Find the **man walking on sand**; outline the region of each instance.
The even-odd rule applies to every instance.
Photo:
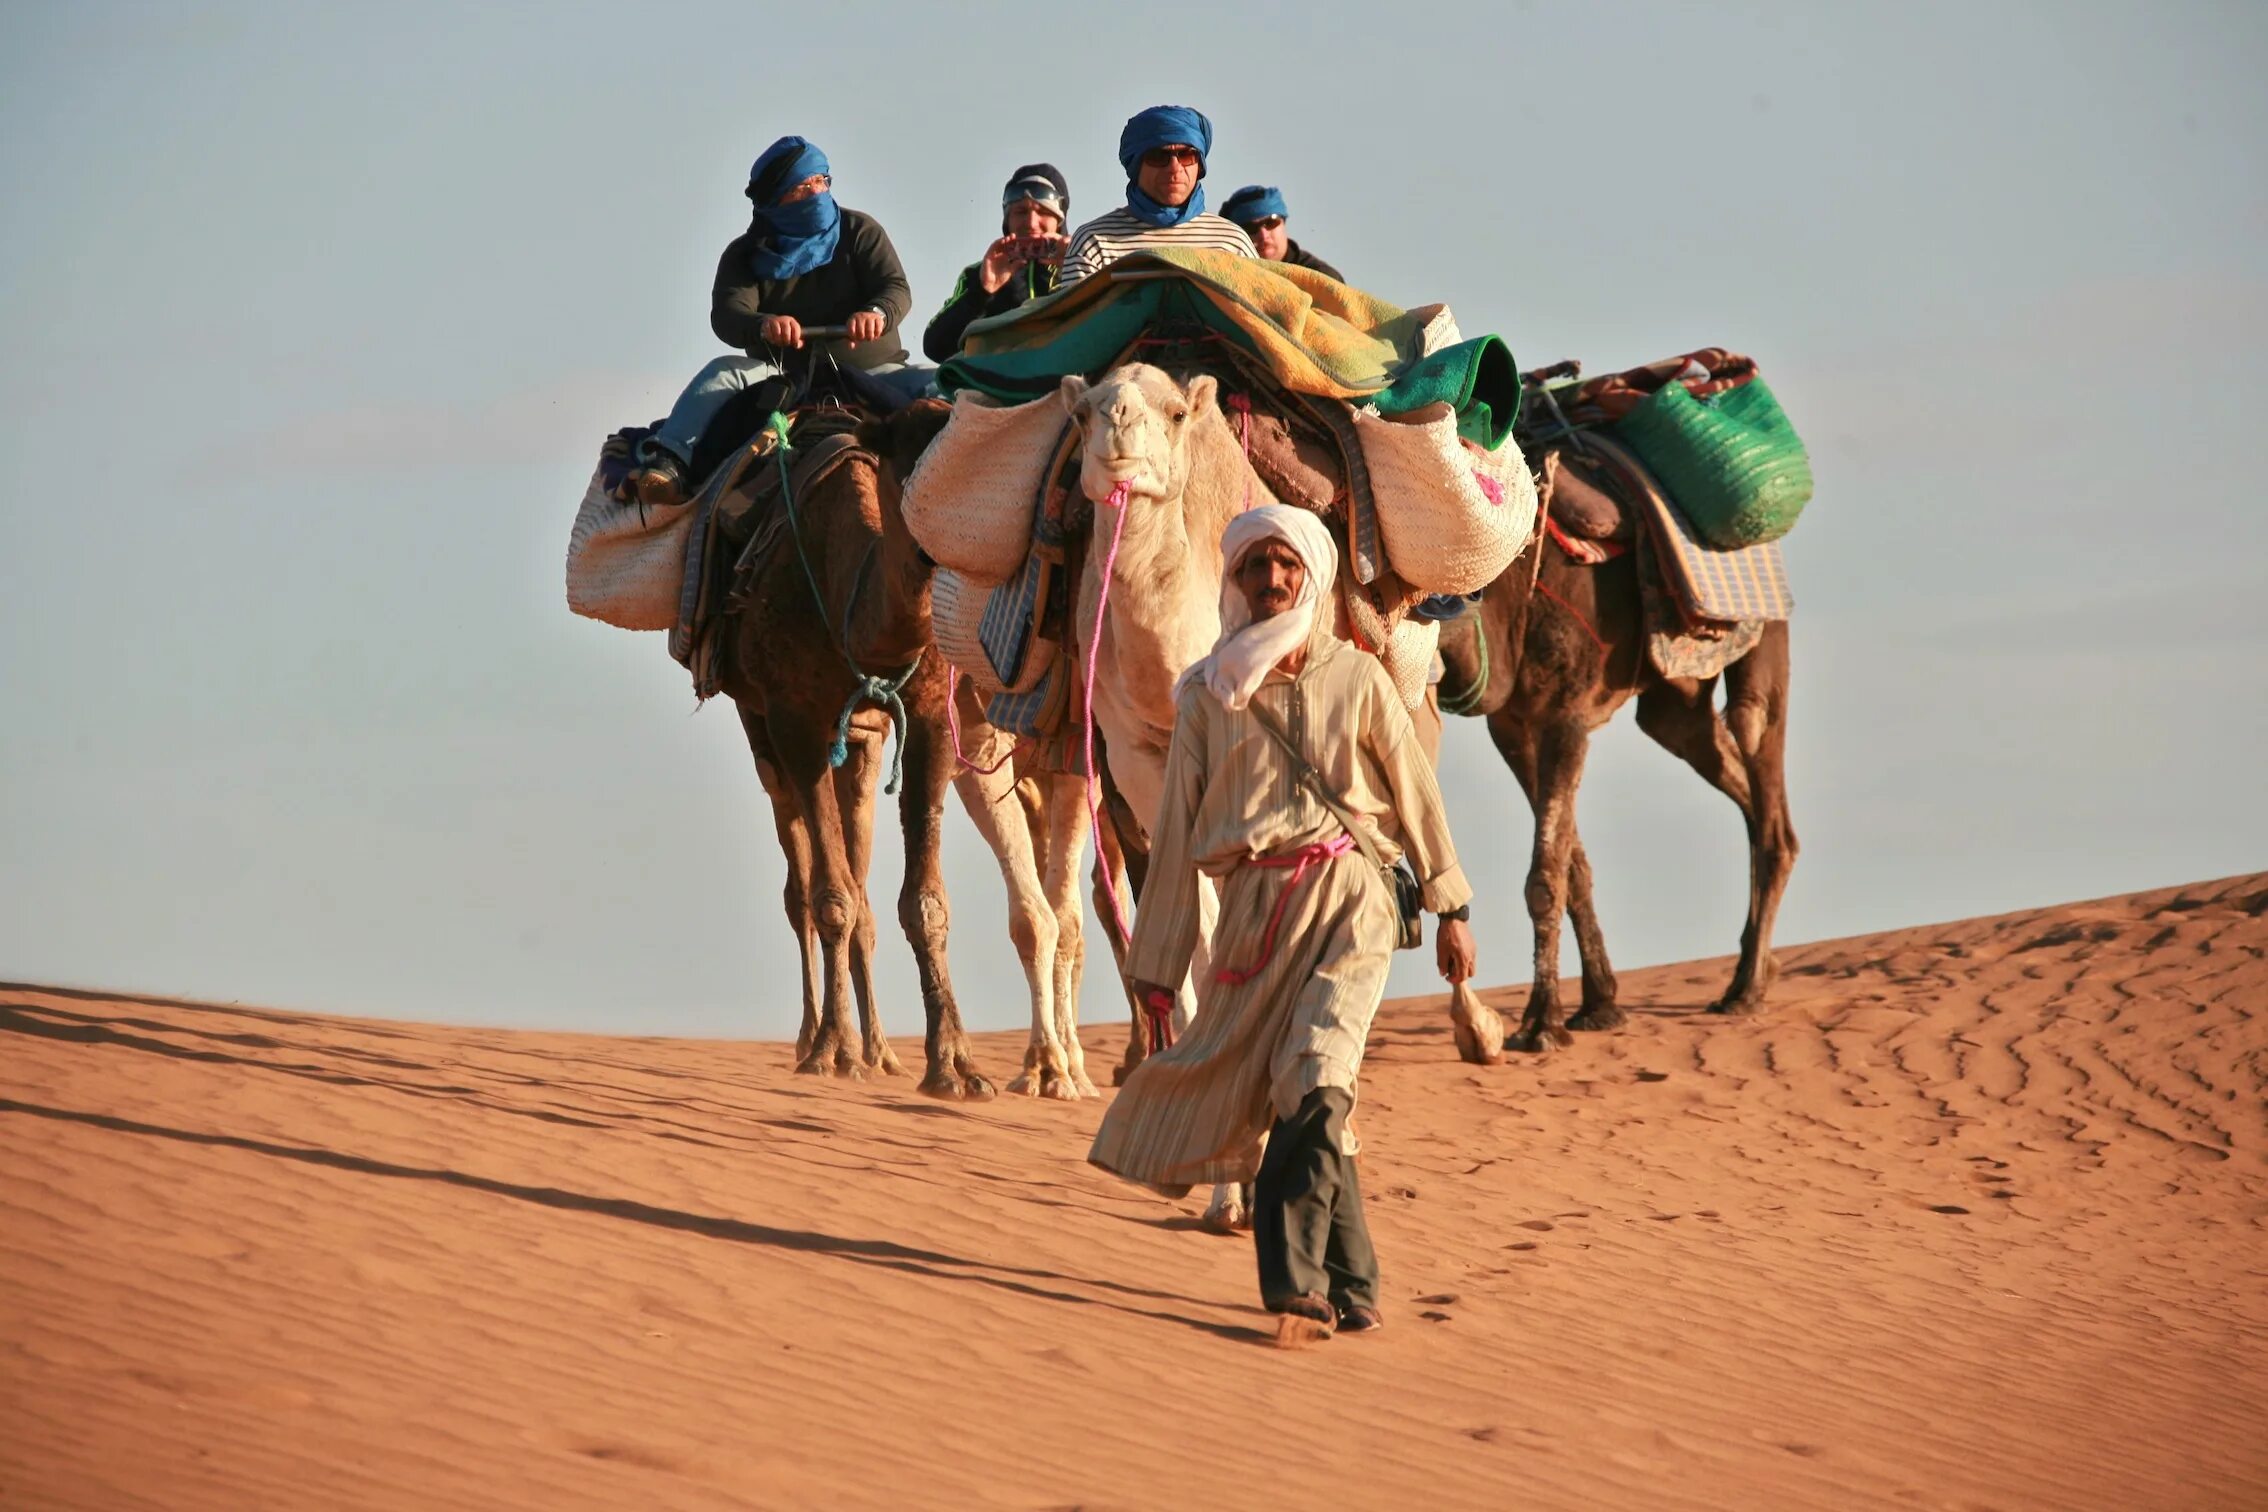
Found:
[[[1200,983],[1198,1012],[1184,1039],[1141,1064],[1106,1114],[1088,1158],[1108,1171],[1175,1197],[1199,1183],[1256,1182],[1253,1211],[1262,1305],[1280,1316],[1278,1343],[1291,1345],[1379,1327],[1377,1264],[1364,1221],[1350,1120],[1367,1032],[1381,997],[1399,927],[1398,906],[1376,863],[1407,855],[1421,884],[1423,906],[1441,916],[1437,959],[1445,980],[1463,982],[1475,969],[1468,886],[1454,855],[1439,791],[1398,693],[1379,662],[1334,635],[1329,610],[1338,554],[1325,525],[1309,511],[1271,504],[1238,515],[1223,534],[1222,637],[1183,677],[1147,883],[1127,965],[1140,999],[1167,997],[1189,970],[1198,931],[1198,872],[1214,878],[1221,893],[1210,980]]]

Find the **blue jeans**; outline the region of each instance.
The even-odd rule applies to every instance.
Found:
[[[706,364],[682,392],[664,423],[645,443],[647,448],[666,450],[688,465],[706,428],[737,393],[783,371],[774,361],[741,353],[731,353]],[[868,376],[897,391],[906,403],[934,391],[934,369],[903,364],[892,364],[866,371]]]

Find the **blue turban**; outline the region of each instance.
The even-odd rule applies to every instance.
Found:
[[[755,217],[768,231],[764,242],[751,257],[752,270],[761,279],[795,278],[832,261],[840,239],[840,212],[829,190],[793,204],[780,204],[780,196],[807,178],[831,172],[827,157],[819,148],[798,136],[785,136],[766,148],[751,167],[747,193],[756,206]]]
[[[1238,189],[1222,206],[1221,214],[1240,226],[1248,228],[1269,217],[1289,218],[1280,188],[1255,184]]]
[[[1212,127],[1206,115],[1192,108],[1180,106],[1154,106],[1130,118],[1121,133],[1118,157],[1128,178],[1126,201],[1129,212],[1152,226],[1171,227],[1203,212],[1205,200],[1202,182],[1212,143]],[[1141,156],[1152,148],[1185,143],[1200,153],[1199,182],[1186,203],[1180,206],[1164,206],[1141,190],[1137,181]]]

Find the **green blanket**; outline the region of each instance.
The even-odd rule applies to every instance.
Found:
[[[1406,311],[1306,268],[1201,249],[1162,248],[1129,256],[1052,295],[969,327],[962,354],[942,365],[938,381],[948,396],[968,387],[1012,403],[1042,397],[1070,373],[1097,377],[1147,331],[1166,324],[1193,323],[1224,336],[1252,356],[1287,390],[1376,405],[1384,413],[1398,413],[1446,399],[1457,409],[1461,433],[1494,450],[1510,432],[1519,407],[1520,382],[1508,348],[1492,335],[1423,356],[1422,336],[1439,307]]]

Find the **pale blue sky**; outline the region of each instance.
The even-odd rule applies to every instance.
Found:
[[[1116,201],[1119,123],[1146,103],[1196,103],[1217,122],[1210,188],[1280,183],[1303,241],[1396,302],[1450,301],[1468,332],[1497,331],[1527,365],[1577,355],[1598,372],[1713,342],[1755,353],[1812,446],[1820,493],[1786,551],[1798,592],[1791,782],[1804,851],[1781,923],[1790,942],[2268,867],[2264,442],[2257,375],[2268,358],[2268,10],[2256,4],[1708,4],[921,6],[0,6],[0,610],[0,975],[401,1016],[628,1031],[782,1035],[796,1013],[772,832],[729,706],[701,710],[660,643],[569,616],[560,556],[600,436],[656,414],[715,348],[704,315],[716,252],[745,225],[745,166],[776,134],[810,135],[835,159],[837,195],[892,231],[925,320],[993,229],[1006,170],[1045,157],[1068,171],[1078,217]],[[1736,814],[1623,720],[1596,742],[1581,809],[1610,939],[1625,966],[1731,950],[1746,897]],[[1456,724],[1443,765],[1491,982],[1524,977],[1526,809],[1476,724]],[[947,831],[957,983],[977,1027],[1025,1021],[995,870],[957,811]],[[919,1030],[908,952],[886,926],[883,983],[893,1029]],[[1394,987],[1425,990],[1422,962],[1402,958]],[[893,830],[874,887],[895,896]],[[1120,1012],[1097,981],[1086,1016]]]

